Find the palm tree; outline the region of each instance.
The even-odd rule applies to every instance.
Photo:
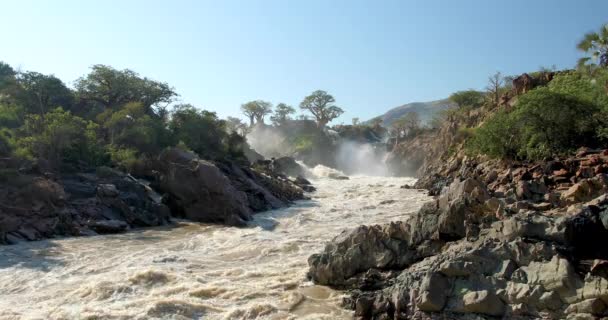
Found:
[[[587,53],[591,53],[591,57],[585,57],[580,59],[578,63],[578,67],[584,67],[590,60],[592,63],[597,63],[600,67],[604,67],[608,66],[608,24],[602,26],[599,32],[591,32],[586,34],[581,42],[577,45],[578,49]]]

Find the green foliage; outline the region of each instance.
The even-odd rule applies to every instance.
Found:
[[[278,126],[284,124],[286,121],[291,120],[291,115],[295,113],[295,109],[292,107],[283,103],[279,103],[275,108],[274,114],[271,116],[271,120],[274,124]]]
[[[604,108],[608,109],[608,96],[606,90],[606,85],[608,85],[608,70],[604,69],[598,69],[592,74],[574,71],[559,74],[555,76],[548,86],[551,91],[576,97],[586,102],[596,104]]]
[[[400,118],[395,121],[391,126],[392,135],[396,138],[396,143],[400,138],[414,135],[420,128],[420,124],[421,122],[419,116],[417,112],[408,112]]]
[[[603,25],[598,32],[593,32],[587,33],[577,46],[578,49],[590,55],[587,57],[581,58],[578,63],[579,68],[583,69],[587,67],[593,68],[596,64],[602,67],[608,66],[608,25]]]
[[[265,116],[272,112],[272,103],[261,100],[254,100],[256,101],[251,101],[244,104],[241,107],[243,114],[247,116],[250,120],[250,126],[253,126],[255,122],[263,124]]]
[[[169,123],[169,127],[173,134],[176,141],[180,141],[204,158],[218,160],[228,156],[235,156],[242,157],[242,152],[237,152],[238,146],[230,145],[236,140],[234,135],[228,135],[226,127],[225,121],[218,119],[216,113],[203,110],[200,111],[191,105],[177,105],[172,114],[171,120]]]
[[[131,102],[115,112],[109,109],[98,116],[98,120],[107,131],[111,145],[134,149],[146,154],[153,154],[159,152],[166,147],[172,145],[172,138],[169,131],[165,127],[161,119],[147,114],[143,104],[139,102]]]
[[[53,166],[59,166],[63,161],[74,162],[82,161],[95,165],[103,162],[103,151],[99,146],[96,133],[98,126],[94,123],[73,115],[60,107],[43,115],[33,114],[26,116],[25,123],[19,130],[19,134],[16,142],[18,155],[28,158],[40,158],[47,159]]]
[[[122,169],[128,171],[132,171],[137,165],[141,163],[140,157],[137,150],[129,148],[114,147],[112,145],[109,149],[110,157],[112,162]]]
[[[74,98],[72,93],[61,80],[52,75],[46,75],[35,72],[26,72],[18,74],[17,79],[21,89],[17,95],[17,103],[23,106],[28,113],[33,113],[42,114],[57,107],[62,107],[66,109],[70,109],[73,103]]]
[[[299,135],[301,136],[294,137],[292,141],[290,141],[290,144],[295,148],[293,149],[297,152],[303,152],[312,150],[315,144],[315,140],[316,140],[314,135]]]
[[[156,157],[164,148],[174,146],[178,140],[184,148],[192,149],[204,158],[216,160],[227,158],[242,159],[245,140],[239,133],[246,133],[245,126],[234,127],[229,134],[225,121],[219,120],[215,113],[199,110],[189,105],[178,105],[171,114],[166,107],[177,95],[169,85],[143,77],[130,70],[117,70],[109,66],[94,65],[90,73],[76,81],[76,92],[69,89],[56,77],[35,72],[16,72],[7,64],[0,62],[0,156],[47,160],[54,169],[72,168],[83,165],[97,166],[103,164],[111,164],[129,170],[145,167],[146,160]]]
[[[450,101],[456,104],[460,107],[468,107],[477,108],[482,106],[485,98],[485,93],[474,90],[466,90],[464,91],[459,91],[452,94],[449,98]]]
[[[177,94],[174,91],[168,84],[152,80],[141,76],[135,72],[129,69],[121,70],[117,70],[111,67],[103,65],[94,65],[91,72],[87,75],[77,80],[76,85],[77,93],[83,104],[88,105],[93,108],[98,107],[102,109],[113,108],[119,108],[130,102],[139,102],[143,105],[144,109],[147,114],[152,114],[153,107],[157,107],[171,103]]]
[[[594,115],[601,111],[599,107],[575,96],[556,92],[546,87],[542,87],[531,91],[521,96],[515,109],[509,113],[503,111],[496,114],[479,128],[476,131],[472,140],[468,142],[468,147],[472,150],[495,157],[502,157],[534,160],[568,152],[581,146],[596,146],[599,142],[597,131],[599,124]]]
[[[318,125],[321,129],[330,122],[345,112],[342,109],[334,104],[336,99],[333,96],[322,90],[317,90],[305,98],[300,104],[300,109],[309,111],[316,119]]]
[[[25,112],[21,106],[9,104],[0,104],[0,127],[7,128],[16,128],[22,125],[24,120]]]
[[[7,156],[11,155],[14,148],[14,140],[13,142],[14,136],[14,132],[10,130],[7,128],[1,128],[0,131],[0,156],[6,157]]]

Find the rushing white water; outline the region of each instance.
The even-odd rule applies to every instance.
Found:
[[[145,229],[119,235],[51,240],[0,247],[0,319],[351,319],[353,314],[340,308],[342,294],[325,287],[313,285],[306,278],[308,255],[321,251],[325,243],[343,230],[362,225],[405,219],[429,199],[423,192],[398,188],[413,179],[359,176],[346,180],[317,179],[313,181],[318,189],[308,201],[301,201],[289,208],[257,214],[250,228],[237,228],[195,223],[182,223],[174,227]]]

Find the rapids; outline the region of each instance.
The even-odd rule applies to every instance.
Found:
[[[293,207],[257,214],[248,229],[182,222],[175,226],[137,230],[118,235],[48,240],[0,247],[0,319],[351,319],[353,314],[340,308],[342,294],[325,287],[314,285],[306,279],[308,256],[321,250],[324,244],[342,231],[356,226],[405,219],[429,199],[424,192],[398,188],[402,184],[414,182],[409,178],[353,176],[348,180],[334,180],[322,177],[312,180],[318,191],[310,195],[312,199],[298,202]]]

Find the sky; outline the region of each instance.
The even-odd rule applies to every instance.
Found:
[[[537,70],[541,67],[571,68],[582,54],[576,50],[576,44],[586,32],[595,30],[608,21],[608,1],[598,0],[575,1],[563,0],[456,1],[358,0],[269,0],[161,1],[147,0],[33,1],[3,1],[0,12],[0,59],[23,71],[28,70],[55,75],[71,86],[76,79],[86,74],[93,64],[105,64],[120,69],[129,68],[147,77],[169,83],[180,94],[179,101],[217,112],[220,117],[240,116],[240,105],[248,101],[260,99],[274,103],[284,102],[297,107],[305,96],[318,89],[329,91],[346,113],[333,123],[349,123],[353,117],[369,119],[397,106],[410,102],[439,100],[458,90],[484,88],[490,75],[497,71],[510,75]]]

